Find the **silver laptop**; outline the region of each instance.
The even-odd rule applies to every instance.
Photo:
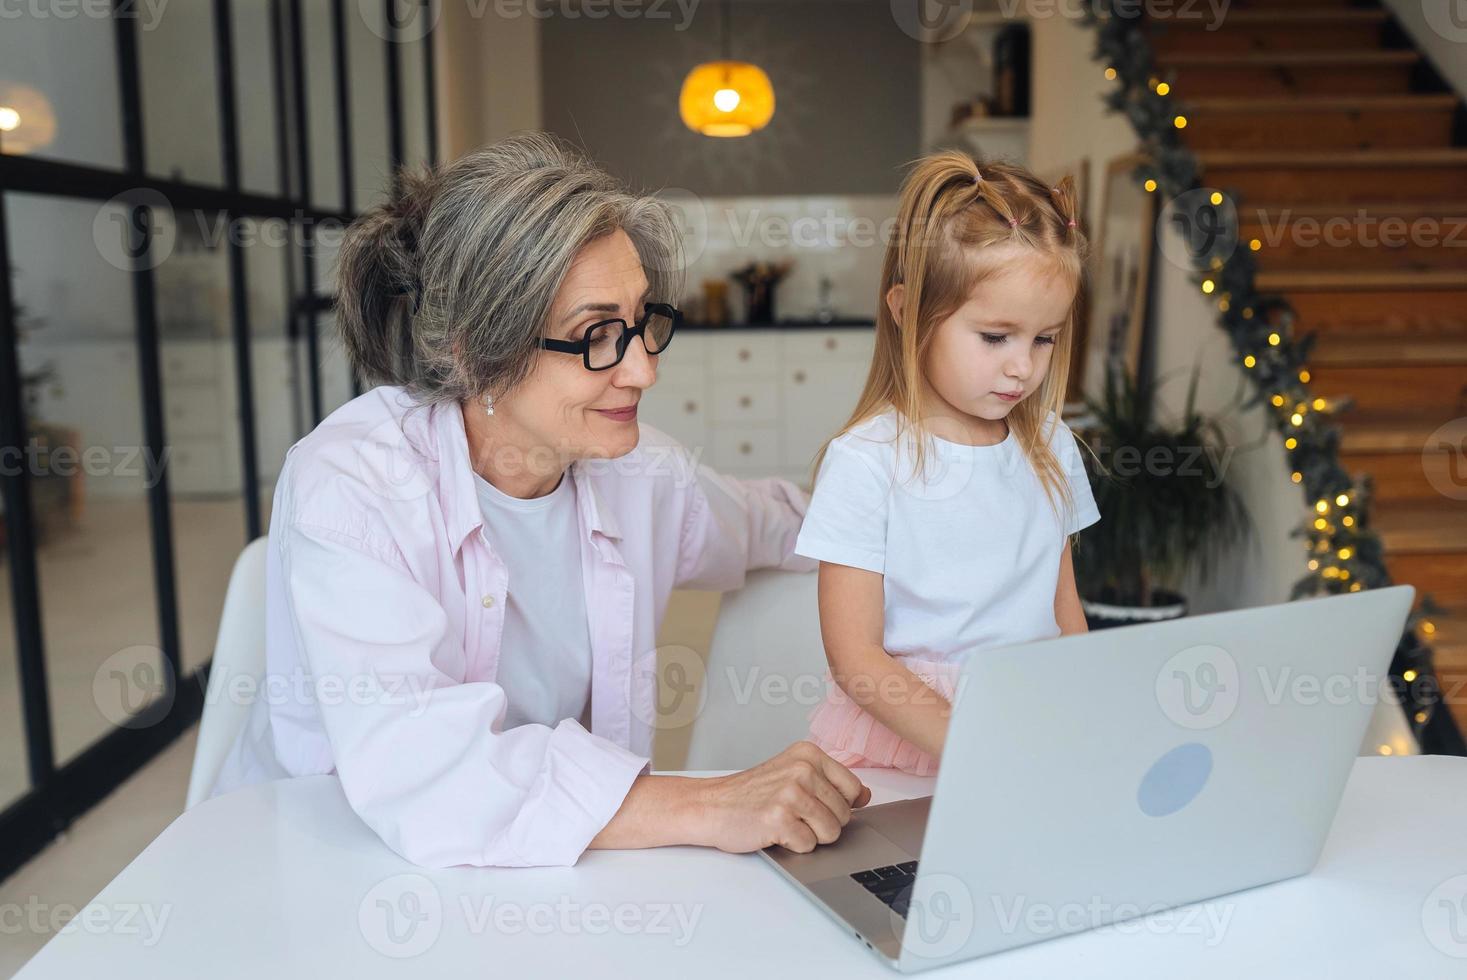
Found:
[[[1395,700],[1381,690],[1414,596],[1412,586],[1394,587],[1088,633],[981,651],[961,671],[942,764],[931,796],[858,810],[837,841],[803,855],[775,846],[762,854],[859,941],[896,969],[912,972],[1076,932],[1307,873],[1317,861],[1377,699]]]

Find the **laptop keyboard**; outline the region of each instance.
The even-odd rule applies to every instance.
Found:
[[[883,866],[853,873],[849,876],[860,884],[900,916],[905,918],[917,873],[918,862],[914,860],[897,865]]]

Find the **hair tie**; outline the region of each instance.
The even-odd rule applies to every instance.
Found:
[[[1012,227],[1017,227],[1018,222],[1017,219],[1010,218],[1009,222]]]
[[[1068,220],[1067,226],[1072,227],[1076,227],[1076,222],[1073,218]]]
[[[975,184],[983,181],[983,176],[982,178],[981,173],[976,167],[973,176],[973,181]]]

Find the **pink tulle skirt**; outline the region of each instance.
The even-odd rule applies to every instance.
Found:
[[[939,760],[893,732],[851,699],[835,682],[827,670],[825,677],[827,686],[827,697],[810,715],[810,739],[835,760],[850,768],[893,768],[923,776],[936,774]],[[930,688],[948,700],[952,701],[960,665],[902,657],[900,662]]]

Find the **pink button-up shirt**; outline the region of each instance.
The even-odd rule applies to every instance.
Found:
[[[212,795],[265,779],[336,772],[354,810],[393,850],[421,865],[571,865],[616,812],[636,776],[648,771],[656,718],[656,636],[673,588],[738,589],[748,569],[772,566],[807,571],[817,563],[792,554],[808,498],[795,484],[779,479],[737,480],[718,475],[666,435],[643,425],[638,448],[615,460],[581,460],[570,467],[578,498],[582,574],[593,662],[591,733],[573,719],[500,731],[507,695],[495,680],[510,575],[484,532],[459,404],[419,405],[401,389],[384,385],[342,406],[288,452],[275,492],[267,556],[267,673],[244,730],[232,748]]]

